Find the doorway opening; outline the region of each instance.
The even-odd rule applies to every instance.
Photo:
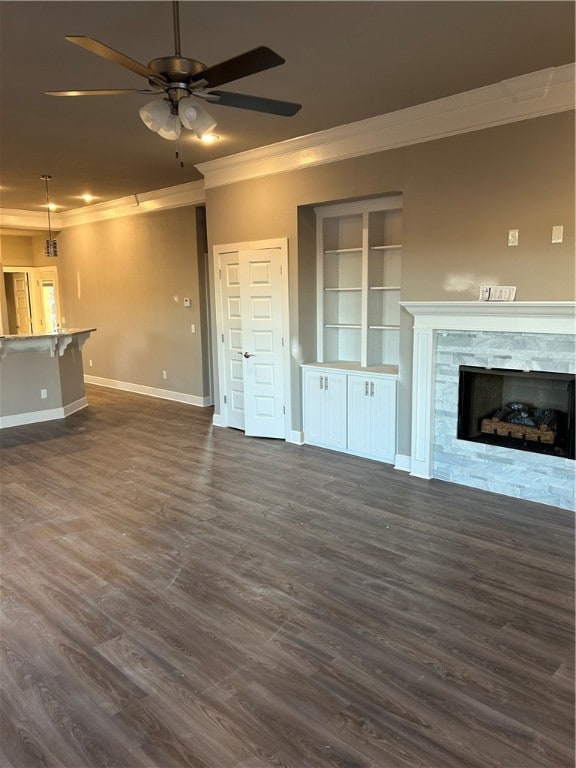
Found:
[[[4,266],[3,274],[8,324],[8,334],[15,335],[48,334],[57,332],[62,322],[59,296],[57,267],[20,267]]]

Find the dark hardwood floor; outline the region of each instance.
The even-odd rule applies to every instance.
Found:
[[[64,420],[2,431],[1,688],[0,767],[7,768],[114,766],[125,768],[565,768],[573,767],[573,582],[574,516],[569,512],[439,482],[418,480],[387,466],[311,447],[245,437],[242,433],[211,427],[211,411],[91,386],[89,408]]]

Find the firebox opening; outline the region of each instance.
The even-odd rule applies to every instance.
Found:
[[[470,366],[459,366],[458,439],[575,459],[575,375],[555,372],[494,369]]]

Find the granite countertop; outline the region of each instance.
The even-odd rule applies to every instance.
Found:
[[[41,334],[22,334],[0,335],[0,340],[24,340],[29,339],[36,340],[45,338],[50,339],[56,339],[60,337],[65,337],[80,334],[93,332],[97,330],[96,328],[82,328],[78,329],[74,328],[72,329],[61,329],[56,332]]]

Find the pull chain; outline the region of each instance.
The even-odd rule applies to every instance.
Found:
[[[183,145],[181,141],[178,141],[176,150],[175,155],[176,160],[179,161],[180,166],[183,170],[184,166],[183,151]]]

